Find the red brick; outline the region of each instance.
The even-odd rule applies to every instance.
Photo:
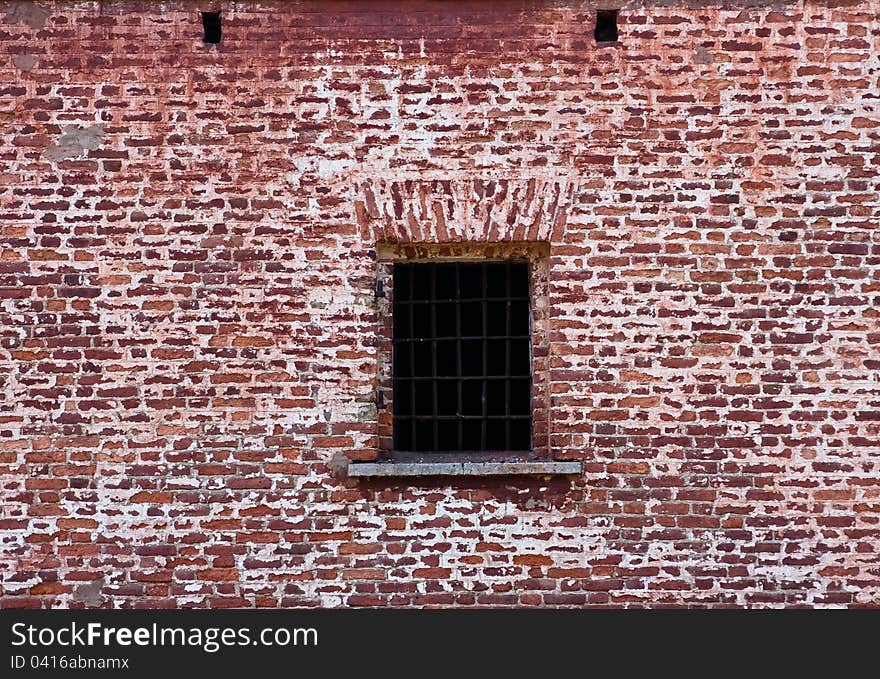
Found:
[[[367,4],[241,2],[225,15],[221,49],[202,45],[199,2],[173,3],[43,3],[48,16],[39,30],[11,13],[0,36],[4,55],[40,55],[36,63],[10,58],[0,90],[10,125],[0,126],[3,170],[0,192],[0,478],[9,551],[0,604],[4,608],[77,606],[75,587],[103,575],[102,605],[118,608],[333,606],[878,606],[877,542],[880,513],[880,359],[876,74],[878,0],[748,9],[729,3],[649,3],[620,9],[620,45],[596,46],[590,7],[581,2],[533,3],[385,3],[380,20]],[[418,257],[438,246],[450,253],[504,256],[520,242],[541,249],[533,286],[534,433],[537,453],[584,464],[581,477],[354,481],[337,472],[342,460],[373,461],[390,447],[391,411],[376,406],[390,344],[389,297],[375,296],[385,244]]]

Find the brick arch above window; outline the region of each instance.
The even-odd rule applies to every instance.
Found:
[[[366,241],[439,243],[456,242],[557,241],[561,238],[574,186],[565,178],[515,178],[411,179],[393,180],[378,178],[369,178],[355,182],[355,209],[361,235]]]

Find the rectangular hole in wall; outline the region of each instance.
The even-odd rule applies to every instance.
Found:
[[[597,10],[596,15],[596,23],[594,32],[594,36],[597,43],[618,42],[618,30],[617,26],[618,10]]]
[[[525,451],[532,450],[530,401],[532,392],[529,287],[529,263],[510,259],[479,262],[400,262],[394,266],[392,290],[394,294],[392,328],[393,360],[394,445],[397,452],[448,452]]]
[[[214,44],[220,43],[222,34],[220,12],[201,12],[204,33],[203,40],[205,43]]]

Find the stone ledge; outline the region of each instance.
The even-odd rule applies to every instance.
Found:
[[[517,475],[546,475],[579,474],[583,472],[581,462],[530,461],[526,462],[518,461],[516,462],[401,462],[351,463],[348,467],[348,477],[402,477],[425,476],[472,476]]]

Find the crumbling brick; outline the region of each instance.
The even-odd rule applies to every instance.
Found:
[[[0,604],[5,607],[444,606],[880,606],[880,318],[878,0],[826,3],[639,2],[621,7],[617,42],[596,46],[593,4],[586,2],[356,3],[176,2],[8,3],[3,7],[0,150],[0,482],[3,492]],[[377,243],[450,247],[472,243],[546,242],[545,351],[540,358],[544,432],[554,459],[583,461],[580,477],[354,480],[344,474],[345,460],[374,460],[384,422],[376,398],[384,317],[376,297]],[[200,11],[219,11],[223,22],[221,45],[205,45]]]

